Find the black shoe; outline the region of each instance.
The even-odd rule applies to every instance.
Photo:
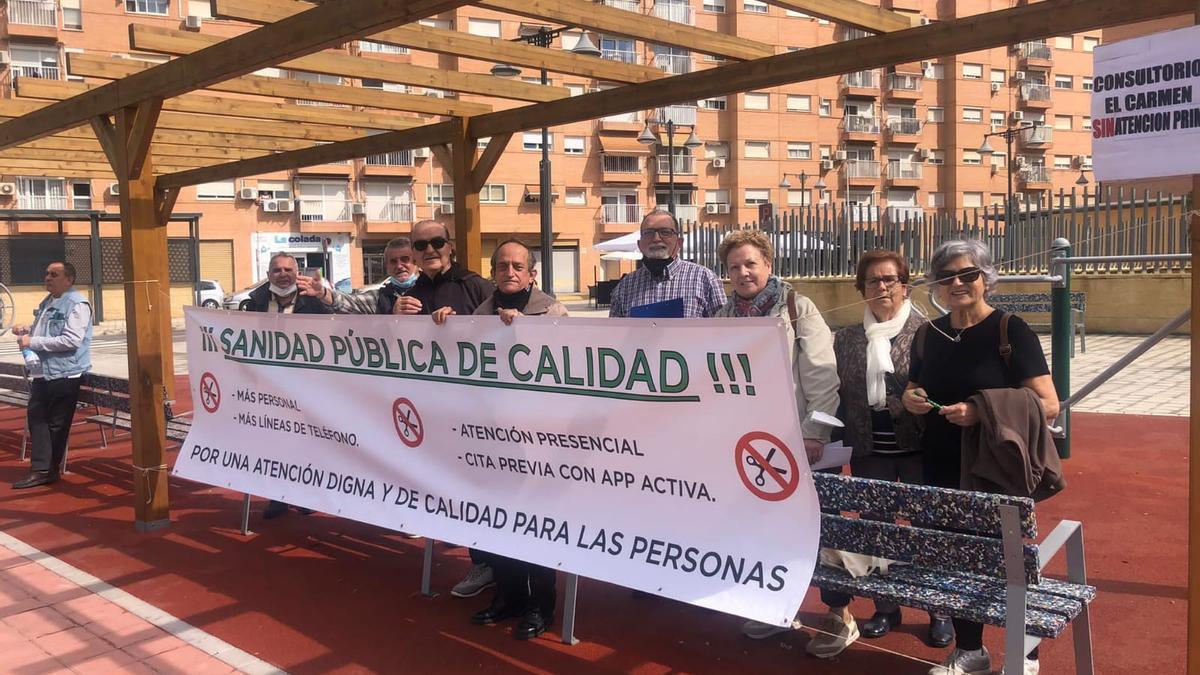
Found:
[[[287,513],[288,509],[288,504],[284,502],[273,500],[271,500],[263,513],[263,517],[265,520],[274,519]]]
[[[518,640],[527,640],[535,638],[543,634],[553,621],[553,614],[543,614],[539,609],[534,609],[526,612],[518,625],[514,631],[513,635]]]
[[[938,648],[943,648],[949,645],[954,639],[954,629],[951,619],[944,617],[931,617],[929,627],[928,645]]]
[[[901,624],[901,613],[898,608],[894,613],[885,613],[877,612],[868,620],[860,624],[860,632],[863,637],[874,639],[882,637],[889,633],[892,628]]]
[[[485,625],[497,623],[517,616],[521,614],[521,606],[501,598],[497,598],[486,608],[476,612],[471,616],[471,623],[478,625]]]
[[[26,477],[12,484],[12,489],[25,489],[50,484],[58,480],[58,476],[46,471],[36,471],[31,473]]]
[[[301,514],[306,516],[314,513],[315,511],[311,509],[303,507],[295,507],[297,511]]]

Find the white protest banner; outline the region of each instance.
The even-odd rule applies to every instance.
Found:
[[[453,317],[442,327],[427,318],[259,314],[187,309],[188,363],[196,417],[174,468],[176,475],[374,524],[469,546],[770,623],[787,625],[801,604],[817,558],[819,511],[798,422],[786,336],[776,319],[673,320],[520,317],[509,327],[495,317]]]
[[[1200,88],[1200,25],[1104,45],[1095,49],[1092,106],[1093,161],[1095,178],[1099,181],[1126,180],[1200,173],[1200,100],[1195,96]]]

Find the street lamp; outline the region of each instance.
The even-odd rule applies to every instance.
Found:
[[[783,172],[783,177],[778,185],[783,190],[790,189],[791,185],[786,176],[792,175],[798,177],[800,181],[801,191],[802,206],[807,206],[808,204],[807,194],[805,186],[808,177],[805,171],[802,170],[799,174],[788,172]]]
[[[669,178],[668,209],[672,216],[675,217],[675,208],[674,149],[674,133],[676,125],[672,119],[668,119],[666,123],[668,146],[668,164]],[[645,145],[652,145],[660,141],[649,127],[649,120],[647,120],[643,130],[638,138],[639,142]],[[679,125],[683,126],[691,126],[690,136],[684,141],[684,148],[693,149],[703,146],[703,142],[696,135],[694,125]]]
[[[988,137],[1002,137],[1006,143],[1007,196],[1005,215],[1007,225],[1012,222],[1011,215],[1014,205],[1014,194],[1013,175],[1014,161],[1013,144],[1018,134],[1027,129],[1035,129],[1041,126],[1038,122],[1022,123],[1023,124],[1000,131],[986,133],[983,138],[983,142],[977,152],[982,156],[990,157],[995,151],[988,142]]]
[[[553,240],[552,207],[551,164],[549,157],[549,132],[547,127],[542,127],[541,156],[539,167],[540,201],[540,236],[542,289],[546,292],[553,294],[553,274],[552,251]],[[511,41],[521,42],[540,47],[549,48],[556,37],[567,29],[561,28],[552,30],[542,27],[535,33],[519,37]],[[601,52],[584,32],[571,51],[576,54],[587,56],[600,56]],[[491,74],[500,77],[515,77],[522,73],[520,69],[510,64],[498,63],[491,68]],[[543,67],[540,72],[542,86],[548,84],[547,70]]]

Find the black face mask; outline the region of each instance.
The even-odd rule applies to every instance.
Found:
[[[666,268],[675,258],[659,259],[655,259],[643,257],[642,261],[644,265],[650,272],[653,278],[662,278],[665,276]]]
[[[503,293],[497,289],[494,294],[495,305],[501,309],[515,309],[523,312],[530,298],[532,290],[532,285],[516,293],[508,294]]]

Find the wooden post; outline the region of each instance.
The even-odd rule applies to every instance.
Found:
[[[455,248],[459,262],[466,268],[478,271],[482,257],[481,221],[479,207],[479,186],[475,183],[473,171],[476,164],[478,141],[470,135],[470,117],[459,117],[452,120],[451,143],[451,170],[454,187]]]
[[[1189,551],[1188,578],[1187,673],[1191,675],[1200,675],[1200,419],[1196,416],[1200,411],[1200,378],[1195,367],[1200,361],[1200,350],[1195,337],[1196,317],[1200,311],[1200,287],[1197,283],[1196,271],[1200,258],[1200,173],[1193,177],[1193,186],[1190,203],[1190,251],[1192,255],[1191,294],[1192,320],[1190,326],[1192,333],[1190,344],[1191,369],[1190,396],[1191,413],[1189,420],[1190,433],[1189,444],[1189,506],[1188,529]],[[1200,1],[1197,1],[1193,22],[1200,26]]]
[[[150,143],[162,102],[158,99],[118,110],[112,123],[106,118],[94,118],[92,124],[119,180],[128,349],[135,525],[141,533],[164,528],[169,524],[163,405],[163,327],[169,324],[170,305],[166,242],[166,224],[172,201],[167,194],[155,190]]]

